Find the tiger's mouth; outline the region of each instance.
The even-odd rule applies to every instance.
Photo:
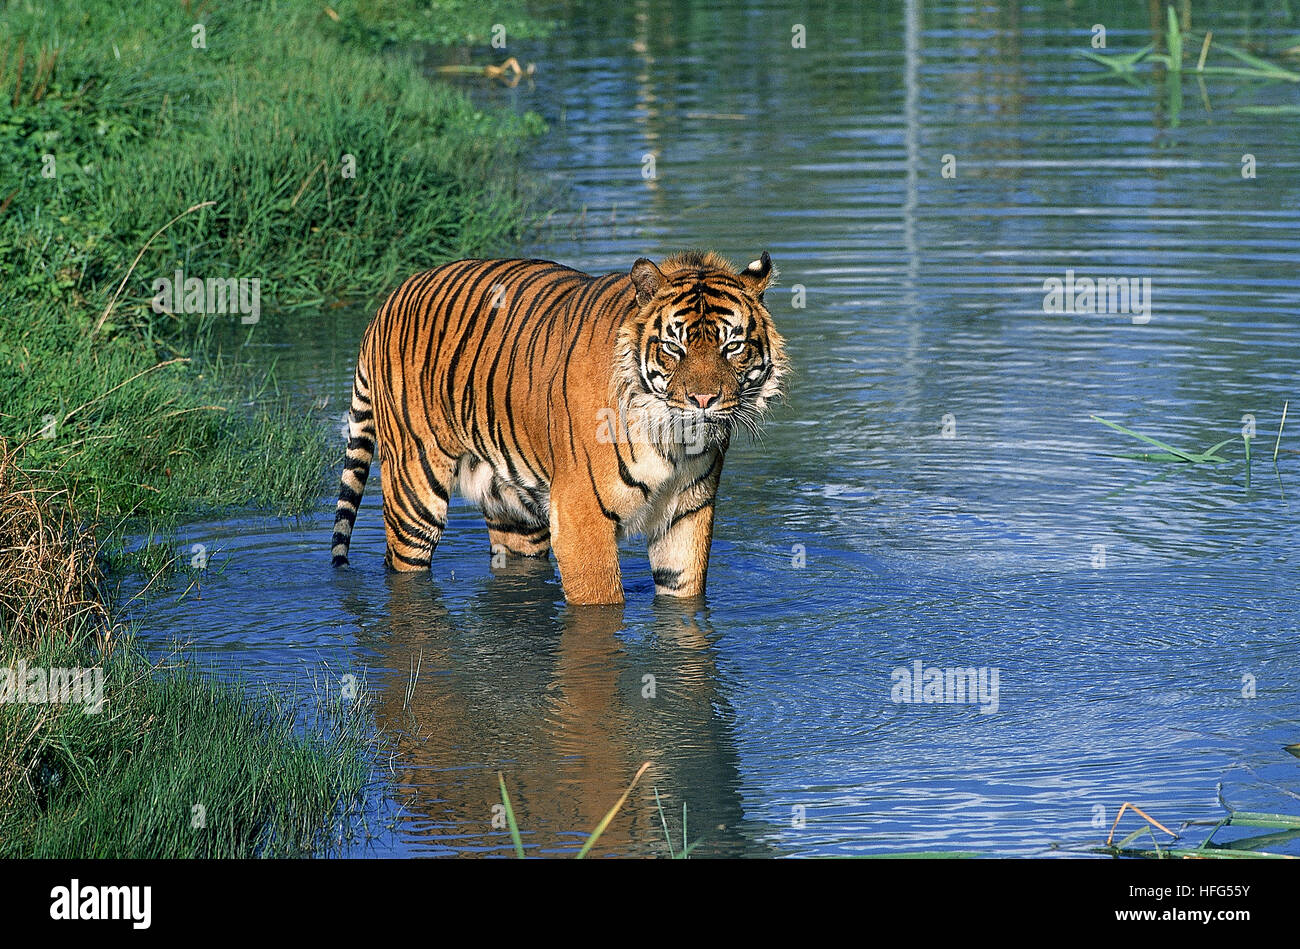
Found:
[[[722,404],[712,404],[705,408],[670,397],[661,397],[661,404],[666,407],[673,426],[688,433],[683,439],[706,445],[725,445],[736,431],[743,431],[756,440],[761,438],[763,414],[760,406],[743,394],[730,396]]]

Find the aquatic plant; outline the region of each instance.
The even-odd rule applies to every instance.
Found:
[[[1201,452],[1189,452],[1174,447],[1162,441],[1139,433],[1118,424],[1094,415],[1090,418],[1124,434],[1131,436],[1160,449],[1160,452],[1135,453],[1126,453],[1116,456],[1138,460],[1168,462],[1182,462],[1194,464],[1222,463],[1230,460],[1218,455],[1218,450],[1235,440],[1227,439],[1215,444]]]
[[[630,794],[651,763],[647,761],[642,764],[621,796],[607,812],[584,842],[576,856],[577,860],[586,857],[624,805]],[[498,771],[498,781],[503,808],[516,857],[523,859],[526,855],[516,818],[503,775]],[[674,850],[657,788],[655,786],[654,793],[659,816],[671,858],[685,859],[700,841],[687,845],[686,804],[683,803],[682,847],[681,852]]]
[[[1086,852],[1115,856],[1162,859],[1228,859],[1239,858],[1298,859],[1292,855],[1260,849],[1300,839],[1300,815],[1253,812],[1236,810],[1224,800],[1221,785],[1217,790],[1217,800],[1228,814],[1219,820],[1192,820],[1184,822],[1175,833],[1131,803],[1125,802],[1121,807],[1105,845],[1085,847]],[[1210,833],[1197,846],[1179,846],[1176,842],[1182,839],[1180,832],[1191,826],[1212,826]],[[1117,828],[1126,811],[1132,811],[1144,820],[1144,824],[1117,842],[1113,839]],[[1229,841],[1215,841],[1215,835],[1227,827],[1244,827],[1272,831]],[[1131,846],[1145,834],[1149,836],[1152,846],[1148,848]],[[1162,847],[1155,833],[1157,828],[1172,839]]]
[[[1208,31],[1200,40],[1201,51],[1195,67],[1189,73],[1202,76],[1232,76],[1272,81],[1300,82],[1300,74],[1224,42],[1212,43],[1213,31]],[[1175,9],[1169,6],[1165,42],[1166,53],[1154,53],[1154,46],[1148,45],[1133,53],[1099,53],[1091,51],[1081,51],[1077,54],[1103,66],[1116,75],[1130,77],[1135,74],[1139,65],[1146,63],[1162,65],[1168,73],[1178,76],[1183,72],[1184,42],[1193,47],[1197,44],[1194,34],[1182,32]],[[1240,65],[1206,65],[1212,47],[1235,59]]]

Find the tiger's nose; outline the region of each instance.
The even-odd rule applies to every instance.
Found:
[[[719,398],[719,395],[710,393],[698,394],[690,394],[690,396],[698,405],[701,409],[705,409]]]

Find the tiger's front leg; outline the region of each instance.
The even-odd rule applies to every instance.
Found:
[[[624,603],[617,544],[617,519],[603,509],[593,484],[585,483],[585,473],[566,481],[558,481],[552,485],[550,504],[550,542],[556,557],[566,601],[575,605]]]
[[[704,595],[713,527],[715,497],[721,469],[723,455],[719,452],[710,468],[698,479],[687,485],[679,494],[668,518],[660,528],[650,533],[648,553],[657,595],[681,597],[695,597]]]

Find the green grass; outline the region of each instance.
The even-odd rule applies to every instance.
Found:
[[[190,18],[179,4],[142,0],[123,23],[97,17],[109,5],[97,0],[10,8],[0,13],[0,31],[31,50],[58,52],[57,67],[37,102],[31,89],[11,108],[8,90],[31,86],[31,69],[18,79],[13,54],[0,70],[1,194],[15,193],[0,225],[0,269],[9,269],[40,296],[92,296],[120,278],[147,237],[180,212],[201,201],[215,204],[175,223],[144,257],[110,331],[120,327],[187,330],[148,311],[149,281],[181,267],[195,275],[259,277],[265,306],[299,306],[344,293],[378,294],[414,270],[511,240],[523,228],[527,186],[507,172],[541,122],[480,112],[457,91],[425,79],[412,62],[336,40],[319,4],[286,1],[237,4],[205,15],[207,50],[191,49]],[[42,178],[41,154],[54,154],[57,178]],[[355,177],[345,177],[344,155],[355,158]],[[39,254],[46,266],[32,270],[31,256]]]
[[[490,44],[494,26],[502,26],[507,47],[516,40],[544,36],[555,27],[554,23],[532,17],[520,8],[499,4],[486,5],[475,0],[339,0],[331,5],[339,19],[335,20],[337,35],[366,44],[432,44],[436,45],[469,44],[483,46]]]
[[[0,453],[0,687],[6,691],[0,715],[0,857],[245,857],[316,852],[352,831],[354,806],[370,775],[372,717],[363,683],[337,678],[315,679],[305,696],[208,679],[195,664],[169,656],[152,664],[106,608],[96,523],[83,520],[66,491],[42,485]],[[28,694],[29,673],[55,669],[91,671],[92,693],[50,701],[44,689]]]
[[[508,793],[503,775],[498,771],[499,787],[504,810],[507,819],[509,832],[514,846],[516,857],[520,859],[525,859],[525,852],[514,812]]]
[[[30,667],[104,667],[106,704],[99,714],[86,714],[83,705],[0,704],[0,745],[6,760],[7,799],[0,802],[0,858],[245,858],[257,856],[299,856],[327,849],[331,841],[347,834],[361,793],[369,779],[369,715],[363,690],[351,702],[328,690],[305,698],[316,707],[310,728],[295,727],[294,709],[304,696],[278,696],[244,685],[213,682],[192,663],[169,660],[163,668],[152,665],[129,639],[115,643],[107,660],[95,649],[46,641],[22,656]],[[0,662],[12,668],[20,654],[6,650]]]
[[[180,519],[220,508],[250,506],[293,515],[315,506],[327,488],[326,470],[338,453],[321,418],[285,396],[277,397],[265,373],[254,373],[225,356],[178,357],[162,346],[126,332],[101,341],[87,335],[77,321],[48,303],[28,302],[14,286],[0,283],[0,312],[26,315],[0,327],[0,439],[16,447],[22,468],[47,486],[69,490],[87,517],[97,519],[107,530],[105,552],[123,567],[122,544],[129,533],[165,538]]]
[[[31,318],[0,343],[0,360],[8,363],[0,379],[0,432],[20,445],[22,466],[49,484],[70,488],[87,509],[106,515],[160,516],[226,506],[273,506],[283,513],[297,513],[313,505],[324,491],[323,469],[333,458],[322,423],[285,398],[276,398],[259,378],[221,358],[166,357],[151,346],[121,338],[101,345],[85,338],[47,308],[32,307]],[[0,307],[22,305],[6,288],[0,288]]]
[[[687,833],[687,804],[683,800],[682,811],[682,837],[680,850],[675,850],[658,790],[657,786],[653,788],[657,811],[671,859],[688,859],[690,854],[698,845],[701,841],[697,841],[688,844]]]

